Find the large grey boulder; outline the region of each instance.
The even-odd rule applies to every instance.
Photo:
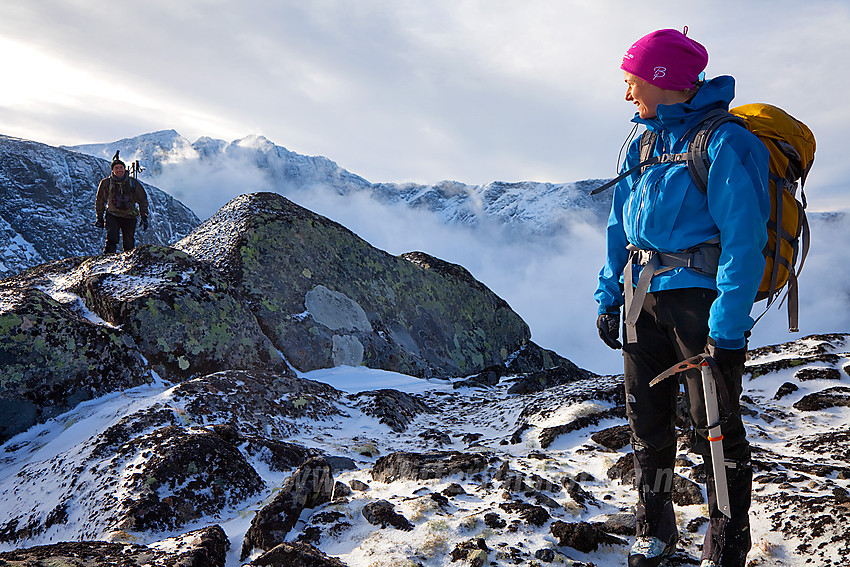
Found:
[[[342,365],[363,365],[420,376],[458,376],[476,373],[493,364],[504,364],[512,354],[529,344],[530,332],[525,322],[500,298],[461,267],[421,253],[394,256],[373,247],[346,228],[273,193],[258,193],[235,198],[189,235],[174,246],[221,269],[228,281],[242,290],[266,334],[292,365],[303,371]]]

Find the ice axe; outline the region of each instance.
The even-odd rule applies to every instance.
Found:
[[[674,365],[657,376],[650,382],[650,386],[654,386],[664,380],[686,370],[699,368],[701,372],[708,425],[708,439],[710,446],[716,493],[717,507],[727,517],[731,517],[724,453],[722,442],[723,436],[721,432],[718,389],[714,374],[717,365],[713,358],[707,354],[703,353],[687,359]]]

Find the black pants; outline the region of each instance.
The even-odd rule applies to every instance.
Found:
[[[104,253],[116,253],[119,236],[121,237],[124,251],[128,251],[134,249],[134,237],[136,225],[136,218],[121,217],[107,213],[105,217],[106,239]]]
[[[639,498],[636,514],[638,522],[638,535],[652,535],[668,542],[676,539],[677,533],[671,498],[676,442],[675,421],[679,381],[672,377],[652,387],[648,384],[655,376],[682,360],[703,352],[707,343],[709,310],[717,294],[712,289],[689,288],[648,293],[636,326],[637,342],[624,345],[626,409],[631,429],[635,458],[636,482]],[[723,380],[731,399],[722,425],[724,456],[727,462],[734,462],[736,467],[749,467],[750,450],[740,412],[740,395],[742,391],[742,368],[730,375],[714,376],[718,380]],[[692,424],[692,445],[695,452],[703,456],[706,466],[710,468],[710,452],[707,437],[707,422],[701,374],[699,370],[692,370],[680,375],[684,384],[689,413]],[[745,493],[748,504],[751,486],[744,475],[729,474],[730,498],[741,502]],[[732,524],[738,532],[748,525],[747,506],[732,506]],[[718,513],[715,503],[710,498],[711,517],[716,518]],[[708,533],[707,537],[718,539],[718,534]],[[736,478],[740,478],[739,486],[734,486]],[[725,531],[726,523],[717,527]]]

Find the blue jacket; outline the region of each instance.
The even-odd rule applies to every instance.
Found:
[[[715,279],[682,267],[653,276],[650,291],[693,287],[715,289],[719,293],[710,310],[709,335],[722,348],[735,349],[745,346],[745,333],[755,324],[749,314],[763,274],[765,261],[762,252],[767,240],[766,225],[771,207],[768,189],[768,150],[757,137],[738,124],[724,123],[713,136],[707,149],[711,163],[707,193],[701,192],[694,184],[685,164],[659,164],[625,178],[615,186],[612,207],[607,226],[607,260],[600,272],[595,296],[600,313],[618,308],[623,302],[620,280],[628,258],[627,243],[646,249],[667,252],[679,252],[719,236],[721,243],[719,268]],[[633,120],[658,133],[656,153],[680,153],[686,150],[688,140],[683,138],[709,111],[718,108],[727,109],[734,96],[734,78],[723,75],[706,82],[689,103],[658,106],[656,119],[641,119],[637,114]],[[639,138],[630,145],[623,171],[639,163]],[[641,270],[636,265],[634,272],[635,284]]]

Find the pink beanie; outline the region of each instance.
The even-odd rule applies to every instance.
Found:
[[[708,61],[708,53],[704,46],[686,36],[688,27],[684,27],[684,33],[671,29],[664,29],[653,32],[636,41],[628,50],[623,58],[621,69],[646,81],[662,89],[681,91],[693,87]]]

